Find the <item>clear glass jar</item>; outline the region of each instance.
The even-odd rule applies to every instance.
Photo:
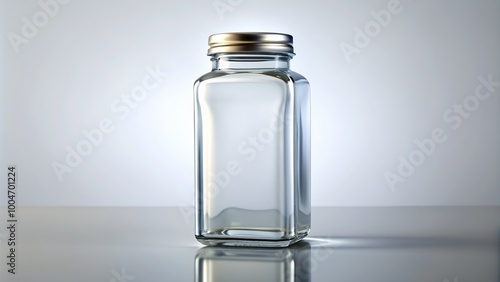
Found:
[[[298,241],[307,235],[310,229],[310,100],[309,82],[302,76],[290,70],[289,63],[293,55],[292,36],[278,33],[226,33],[209,36],[209,53],[212,63],[212,71],[200,77],[194,85],[195,139],[196,230],[195,236],[202,244],[210,245],[285,247]]]

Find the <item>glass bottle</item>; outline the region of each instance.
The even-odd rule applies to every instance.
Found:
[[[273,247],[284,247],[299,241],[310,232],[310,90],[308,81],[302,76],[289,68],[290,60],[294,55],[292,35],[276,33],[224,33],[209,36],[209,53],[212,63],[212,71],[198,78],[194,85],[195,138],[195,209],[196,227],[195,236],[202,244],[211,245]]]

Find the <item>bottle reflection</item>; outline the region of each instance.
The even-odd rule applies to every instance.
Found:
[[[288,248],[272,248],[268,249],[260,248],[207,247],[200,249],[197,253],[195,261],[195,282],[244,282],[248,281],[273,282],[281,281],[286,282],[309,282],[311,279],[310,267],[311,263],[311,249],[309,244],[305,242],[300,242]]]

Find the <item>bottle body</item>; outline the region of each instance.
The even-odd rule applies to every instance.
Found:
[[[194,85],[196,193],[196,238],[202,243],[208,245],[253,246],[284,247],[296,242],[308,234],[310,227],[310,94],[308,81],[300,75],[285,68],[277,68],[282,60],[288,62],[283,56],[232,56],[215,56],[215,69],[197,80]],[[224,63],[236,68],[219,68]]]

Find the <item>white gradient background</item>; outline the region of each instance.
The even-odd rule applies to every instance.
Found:
[[[0,160],[4,171],[8,164],[17,164],[19,204],[25,206],[166,206],[189,205],[193,204],[193,131],[192,84],[196,78],[210,70],[210,63],[206,53],[208,35],[228,31],[272,31],[289,33],[294,36],[297,56],[292,60],[292,68],[308,78],[312,86],[312,205],[320,206],[500,205],[500,87],[455,131],[441,118],[444,112],[474,92],[479,76],[493,75],[493,80],[500,81],[500,1],[419,1],[401,0],[402,12],[392,17],[391,23],[348,63],[339,46],[342,41],[352,45],[356,27],[363,28],[372,18],[370,11],[386,10],[388,0],[337,1],[218,1],[237,4],[220,18],[212,1],[165,1],[156,0],[70,1],[16,53],[9,42],[7,35],[10,31],[21,35],[22,17],[31,18],[40,8],[36,0],[15,1],[2,0],[0,6],[0,111]],[[443,128],[449,138],[410,176],[391,191],[384,177],[386,171],[396,171],[399,155],[407,157],[416,147],[412,140],[428,138],[436,127]],[[64,163],[66,145],[73,147],[84,138],[81,130],[96,128],[101,120],[107,117],[113,121],[115,129],[60,183],[51,167],[53,161]],[[123,121],[110,109],[113,101],[140,84],[148,66],[157,66],[170,75]],[[5,193],[0,193],[1,206],[7,202]]]

